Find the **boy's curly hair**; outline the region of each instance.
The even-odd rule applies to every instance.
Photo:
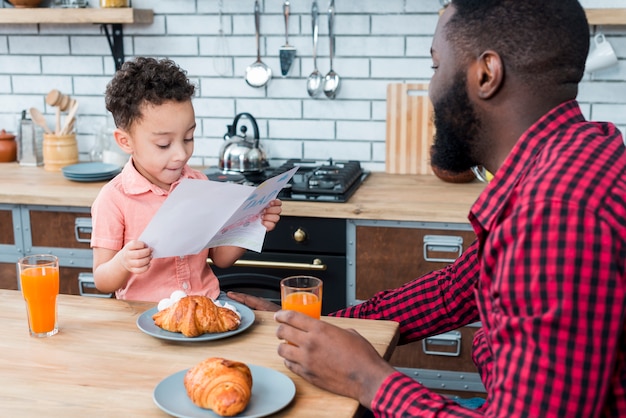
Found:
[[[138,57],[133,60],[125,62],[106,87],[105,100],[106,108],[112,115],[116,126],[127,131],[135,121],[142,119],[141,106],[147,103],[154,105],[159,105],[166,101],[184,102],[191,99],[194,95],[195,87],[189,80],[185,72],[174,61],[167,59],[157,59],[145,57]]]

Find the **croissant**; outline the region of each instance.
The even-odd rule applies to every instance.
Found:
[[[192,368],[185,374],[184,383],[188,396],[194,404],[202,408],[211,410],[221,416],[234,416],[245,410],[251,397],[252,377],[249,367],[243,363],[222,358],[212,357],[204,360]]]
[[[241,321],[237,313],[230,309],[218,306],[209,298],[205,296],[194,295],[184,297],[168,308],[154,314],[152,317],[156,325],[167,331],[174,332],[179,332],[188,337],[195,337],[207,333],[214,333],[230,331],[237,329]]]

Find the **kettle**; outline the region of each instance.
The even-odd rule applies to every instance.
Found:
[[[225,141],[222,145],[220,150],[219,165],[220,169],[224,172],[246,173],[261,172],[269,166],[266,154],[259,143],[259,131],[257,123],[254,117],[250,114],[245,112],[236,115],[233,121],[232,125],[227,125],[227,132],[224,136]],[[240,128],[241,135],[237,135],[237,126],[240,118],[245,116],[250,121],[254,131],[254,137],[250,138],[246,135],[247,129],[245,125]]]

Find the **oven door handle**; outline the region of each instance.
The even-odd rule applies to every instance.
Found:
[[[308,270],[323,271],[327,269],[327,265],[323,264],[322,259],[315,258],[311,264],[303,263],[272,261],[250,260],[237,260],[233,266],[243,267],[262,268],[293,269],[296,270]],[[212,258],[207,258],[207,263],[210,265],[214,265]]]

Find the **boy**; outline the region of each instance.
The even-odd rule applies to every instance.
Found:
[[[246,252],[243,248],[227,246],[212,248],[190,256],[152,259],[152,249],[137,239],[161,205],[183,178],[206,179],[204,174],[189,167],[187,163],[194,150],[195,115],[191,100],[195,90],[184,72],[171,60],[140,57],[124,64],[107,86],[105,99],[107,109],[112,113],[116,126],[113,137],[121,149],[131,156],[120,174],[103,187],[92,207],[93,230],[92,235],[94,282],[101,292],[115,292],[117,299],[156,301],[169,297],[174,290],[181,290],[188,294],[200,294],[216,299],[220,293],[218,279],[206,262],[208,256],[221,268],[229,267]],[[281,202],[275,199],[267,206],[261,221],[268,231],[273,230],[280,217]]]

